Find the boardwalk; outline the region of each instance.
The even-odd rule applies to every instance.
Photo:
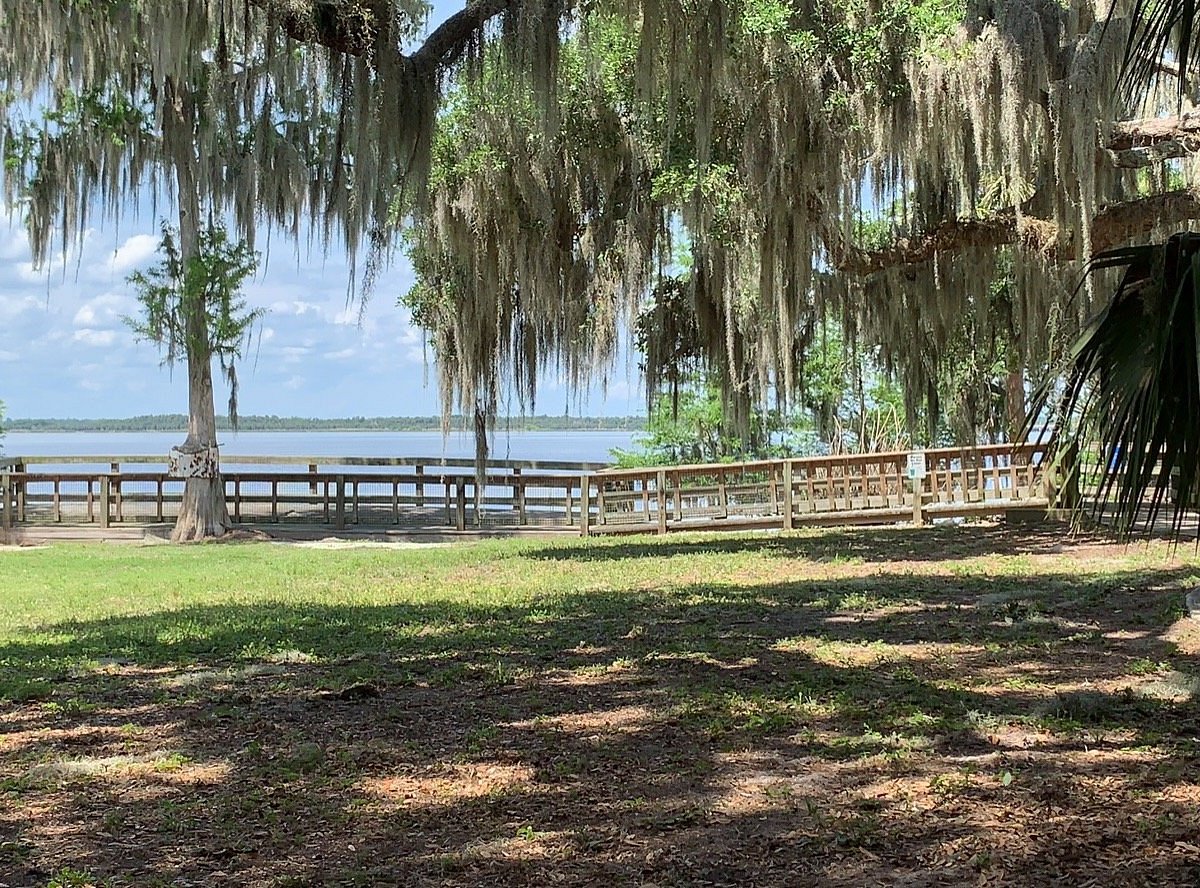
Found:
[[[552,531],[597,534],[764,528],[790,529],[808,524],[889,523],[1045,509],[1052,499],[1043,468],[1044,450],[1034,445],[924,450],[926,476],[913,480],[907,476],[908,452],[897,452],[722,464],[619,469],[574,462],[490,461],[480,486],[470,460],[226,456],[224,477],[231,518],[245,528],[307,533]],[[184,482],[167,474],[156,457],[14,457],[0,467],[0,526],[11,540],[75,533],[127,536],[132,529],[168,525],[176,518]]]

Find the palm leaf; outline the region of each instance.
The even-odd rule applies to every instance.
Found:
[[[1181,232],[1162,244],[1124,248],[1096,255],[1088,270],[1125,269],[1111,303],[1091,322],[1072,349],[1062,391],[1055,380],[1048,381],[1035,394],[1027,428],[1054,402],[1049,433],[1051,458],[1061,466],[1067,454],[1088,452],[1098,443],[1101,456],[1099,481],[1090,506],[1096,516],[1105,515],[1122,536],[1153,527],[1164,513],[1169,514],[1172,533],[1178,538],[1186,506],[1200,496],[1200,235]]]
[[[1130,28],[1125,49],[1122,72],[1122,87],[1126,95],[1133,96],[1164,74],[1163,62],[1173,59],[1178,66],[1178,89],[1181,100],[1187,77],[1200,62],[1197,42],[1200,38],[1196,25],[1197,0],[1135,0],[1130,11]],[[1113,4],[1109,19],[1116,15],[1119,4]]]

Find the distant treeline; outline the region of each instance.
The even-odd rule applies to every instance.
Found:
[[[324,419],[262,415],[239,416],[239,431],[441,431],[441,417],[360,417]],[[110,432],[187,431],[187,417],[182,414],[159,414],[110,419],[5,419],[3,425],[5,431],[51,432]],[[646,418],[642,416],[612,417],[579,417],[542,415],[502,418],[497,421],[497,430],[525,431],[645,430]],[[452,429],[469,429],[473,423],[456,415],[452,420]],[[231,425],[227,417],[219,416],[216,423],[221,430],[231,430]]]

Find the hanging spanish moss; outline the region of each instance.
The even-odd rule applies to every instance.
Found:
[[[718,373],[731,417],[744,426],[754,404],[793,399],[812,331],[832,317],[855,349],[870,350],[903,381],[911,406],[925,402],[954,337],[1012,340],[1017,369],[1042,367],[1090,309],[1090,292],[1069,300],[1081,264],[1096,250],[1188,225],[1195,163],[1141,173],[1102,150],[1116,121],[1161,113],[1165,98],[1148,92],[1131,100],[1116,88],[1128,27],[1102,0],[608,0],[479,0],[421,40],[421,4],[308,0],[195,0],[178,4],[54,1],[1,7],[0,80],[9,94],[5,114],[6,197],[25,208],[39,261],[76,239],[96,213],[116,215],[139,188],[166,202],[177,198],[172,168],[191,167],[203,211],[230,217],[248,241],[264,220],[292,235],[371,252],[368,277],[391,255],[403,231],[420,280],[406,299],[432,338],[445,413],[481,411],[487,426],[507,391],[532,410],[539,377],[556,376],[577,390],[608,378],[623,336],[653,314],[665,280],[675,280],[672,309],[688,312],[686,357]],[[680,356],[679,327],[645,323],[648,392],[654,394]],[[1002,279],[1008,295],[1000,312],[991,296]],[[1115,211],[1140,199],[1136,215]]]

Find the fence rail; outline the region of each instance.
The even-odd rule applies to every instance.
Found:
[[[760,527],[789,529],[803,524],[918,521],[941,516],[998,513],[1014,508],[1047,507],[1057,494],[1044,470],[1044,449],[1034,445],[925,450],[927,475],[915,484],[906,477],[908,452],[596,471],[594,465],[556,461],[491,461],[480,486],[471,460],[281,457],[225,457],[225,465],[303,465],[304,471],[227,471],[222,474],[231,518],[241,525],[303,525],[340,531],[352,528],[573,528],[584,534]],[[152,465],[160,458],[91,456],[83,457],[15,457],[0,467],[0,529],[79,525],[103,528],[175,521],[186,482],[163,471],[131,471],[124,467]],[[34,471],[34,466],[108,466],[109,471]]]
[[[1002,512],[1015,508],[1046,507],[1051,501],[1043,470],[1045,448],[1031,444],[924,450],[927,474],[915,484],[907,478],[908,451],[785,460],[602,471],[591,475],[597,502],[595,524],[585,530],[594,533],[657,531],[724,526],[771,526],[786,529],[805,523],[863,523]]]

